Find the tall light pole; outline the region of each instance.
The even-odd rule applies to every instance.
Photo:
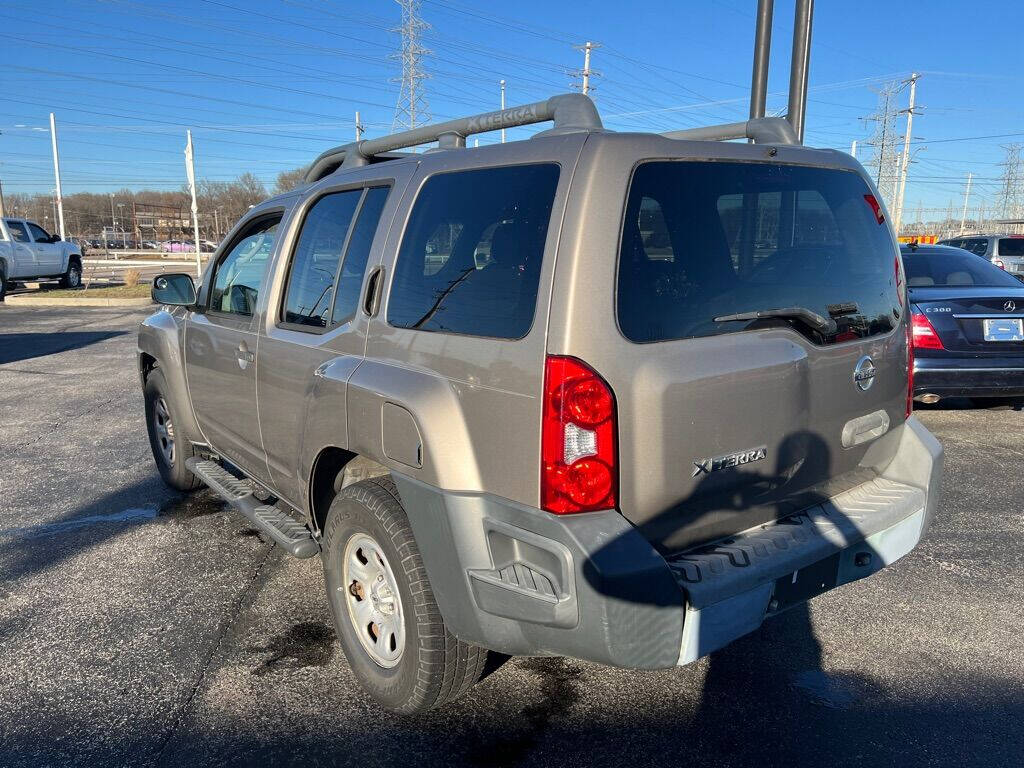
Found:
[[[965,223],[967,212],[973,174],[969,171],[965,192],[959,234],[963,234],[965,227]]]
[[[896,209],[894,227],[898,236],[902,220],[903,208],[906,180],[910,156],[910,145],[912,134],[912,122],[915,106],[916,83],[920,75],[913,72],[909,80],[910,88],[908,108],[906,112],[907,117],[906,130],[901,165],[898,191],[896,197]]]
[[[59,214],[59,233],[62,240],[66,239],[65,224],[62,197],[62,191],[60,175],[57,135],[55,121],[55,115],[51,112],[49,118],[55,178],[56,196],[56,204]]]
[[[505,91],[506,80],[502,79],[500,81],[500,98],[501,110],[504,111],[506,106]],[[503,127],[501,130],[501,143],[505,143],[506,138],[505,134],[505,130]]]

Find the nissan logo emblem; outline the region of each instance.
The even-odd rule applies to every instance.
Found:
[[[1016,303],[1012,300],[1007,300],[1003,306],[1004,310],[1008,312],[1013,312],[1016,308]]]
[[[870,356],[864,356],[858,362],[853,373],[853,380],[858,389],[862,391],[867,391],[875,381],[876,369]]]

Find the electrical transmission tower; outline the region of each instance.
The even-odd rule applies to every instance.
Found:
[[[869,142],[873,149],[869,165],[874,168],[876,185],[890,207],[895,205],[899,173],[899,163],[897,149],[898,139],[896,125],[899,112],[896,98],[901,86],[900,82],[886,83],[879,91],[878,109],[865,120],[875,124],[875,131]]]
[[[412,128],[430,122],[429,108],[425,92],[424,81],[429,78],[423,67],[423,58],[432,53],[421,45],[421,36],[431,26],[420,18],[420,0],[395,0],[402,8],[402,25],[392,31],[401,33],[401,52],[392,57],[399,59],[402,65],[402,76],[392,80],[401,84],[392,125],[392,132],[405,128]]]
[[[1006,158],[1002,164],[1003,173],[998,201],[998,207],[1001,217],[1006,220],[1019,221],[1024,215],[1024,164],[1021,156],[1024,145],[1016,143],[1005,146]],[[1017,225],[1012,223],[1011,227],[1015,229]]]

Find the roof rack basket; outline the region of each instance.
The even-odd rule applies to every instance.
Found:
[[[354,142],[333,148],[321,154],[310,167],[305,176],[306,183],[319,180],[340,167],[351,167],[365,165],[371,162],[375,156],[436,141],[444,149],[466,147],[466,136],[501,129],[552,121],[553,127],[543,133],[552,134],[582,131],[601,130],[603,126],[595,106],[589,97],[581,94],[561,94],[539,102],[424,126],[378,138]]]

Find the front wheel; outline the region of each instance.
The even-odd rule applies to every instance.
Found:
[[[352,484],[340,492],[333,501],[325,525],[322,555],[329,601],[339,639],[352,670],[362,687],[386,710],[409,714],[427,711],[459,697],[483,677],[488,670],[489,651],[459,640],[447,630],[435,599],[407,517],[391,478],[379,477]]]
[[[82,273],[82,267],[77,261],[70,261],[67,272],[61,277],[60,284],[61,288],[70,289],[77,288],[81,285]]]
[[[154,459],[161,477],[168,486],[180,491],[191,491],[202,483],[185,465],[186,460],[196,454],[195,449],[179,427],[180,423],[166,395],[167,387],[164,377],[159,368],[149,372],[144,388],[145,410],[148,435]]]

